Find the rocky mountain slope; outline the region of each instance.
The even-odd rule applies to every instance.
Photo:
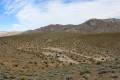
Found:
[[[66,32],[73,32],[88,33],[111,33],[112,31],[112,33],[116,32],[120,32],[120,19],[117,19],[113,18],[111,19],[91,19],[83,23],[78,25],[74,25],[70,24],[68,25],[62,25],[58,24],[54,25],[50,25],[43,27],[39,28],[35,30],[28,31],[28,33],[31,32],[61,32],[59,31]]]

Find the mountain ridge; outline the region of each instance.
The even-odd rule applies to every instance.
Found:
[[[27,34],[31,33],[46,32],[78,32],[82,34],[89,34],[93,33],[91,34],[102,33],[113,33],[120,32],[120,19],[113,18],[107,19],[99,19],[93,18],[91,19],[90,19],[86,21],[83,23],[77,25],[71,24],[64,25],[60,24],[52,24],[42,27],[32,30],[24,31],[26,32],[12,31],[10,32],[0,31],[0,37],[9,36],[22,34],[20,33],[26,33],[24,34],[28,33]]]
[[[98,19],[94,18],[89,20],[84,22],[84,23],[76,25],[72,24],[65,25],[57,24],[51,24],[47,26],[42,27],[34,30],[26,31],[29,33],[30,32],[34,32],[32,33],[37,32],[61,32],[59,31],[68,32],[73,32],[88,33],[107,33],[111,32],[109,33],[113,32],[112,33],[116,32],[120,32],[120,19],[113,18],[107,19]]]

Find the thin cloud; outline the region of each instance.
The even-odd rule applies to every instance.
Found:
[[[2,2],[1,2],[4,7],[5,11],[5,14],[9,14],[8,15],[17,13],[20,9],[21,9],[27,4],[27,0],[2,0]]]
[[[15,11],[16,13],[15,15],[20,24],[15,24],[14,26],[15,28],[15,25],[22,25],[21,27],[22,30],[27,29],[34,29],[43,26],[51,24],[79,24],[91,18],[109,18],[116,17],[114,18],[120,17],[120,13],[119,15],[120,9],[120,0],[75,0],[73,3],[73,0],[39,0],[14,0],[17,1],[13,3],[8,5],[8,9],[8,13],[13,14],[14,14]],[[9,6],[13,6],[11,7],[9,7]],[[19,1],[20,3],[17,2]]]

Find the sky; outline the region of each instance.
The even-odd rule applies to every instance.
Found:
[[[120,18],[120,0],[0,0],[0,31],[22,31],[34,29],[38,28],[51,24],[80,24],[89,19],[94,18],[104,19],[107,18]]]

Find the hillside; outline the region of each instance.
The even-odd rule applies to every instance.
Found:
[[[54,25],[50,25],[33,30],[27,31],[23,33],[19,32],[0,32],[0,80],[119,80],[120,78],[120,20],[118,19],[91,19],[79,25],[71,25],[73,24],[66,25],[62,25],[58,24]]]
[[[36,29],[35,30],[27,31],[27,33],[32,32],[32,33],[41,32],[62,32],[60,31],[65,32],[78,32],[86,34],[91,33],[109,33],[113,32],[111,33],[120,32],[120,19],[110,18],[112,19],[91,19],[81,24],[77,25],[70,24],[68,25],[62,25],[58,24],[54,25],[50,25]]]
[[[79,33],[65,32],[40,32],[42,33],[23,34],[14,36],[2,37],[0,39],[0,79],[3,80],[119,80],[120,78],[120,62],[119,55],[120,57],[119,51],[120,53],[120,33],[112,33],[92,34],[84,35]]]

